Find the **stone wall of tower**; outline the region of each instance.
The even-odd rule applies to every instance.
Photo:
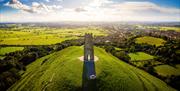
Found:
[[[92,34],[85,34],[85,38],[84,41],[85,39],[84,50],[84,60],[87,61],[94,61],[94,55],[93,42],[93,38]],[[89,57],[90,59],[91,60],[88,59]]]

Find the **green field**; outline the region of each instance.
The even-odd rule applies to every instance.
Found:
[[[130,56],[132,62],[133,61],[138,61],[149,60],[154,58],[154,56],[148,54],[143,52],[137,52],[133,53],[129,53],[128,55]]]
[[[179,76],[180,75],[180,71],[178,67],[178,69],[174,67],[167,65],[162,65],[154,67],[155,70],[159,75],[167,77],[165,76],[169,76],[174,75],[176,76]]]
[[[139,44],[148,43],[146,44],[158,46],[163,46],[166,41],[162,39],[148,36],[146,36],[142,37],[136,38],[135,42]]]
[[[160,27],[160,30],[165,31],[173,30],[179,32],[180,32],[180,27]]]
[[[5,29],[0,29],[0,45],[4,44],[9,45],[47,45],[59,43],[65,40],[74,39],[80,38],[81,37],[86,33],[93,33],[94,36],[105,36],[107,35],[103,29],[94,27],[82,28],[49,28],[43,27],[45,28],[39,27],[20,27],[16,28],[12,28],[7,30]]]
[[[115,47],[115,50],[119,51],[124,49],[116,47]]]
[[[177,32],[180,32],[180,27],[176,27],[166,26],[148,26],[136,25],[136,27],[140,28],[153,29],[163,31],[169,31],[173,30]]]
[[[24,49],[24,47],[1,47],[0,50],[0,55],[4,55],[11,52],[19,51]]]
[[[73,46],[60,51],[41,58],[28,65],[27,68],[26,72],[23,74],[21,79],[10,88],[9,87],[8,91],[63,91],[81,91],[82,80],[83,62],[77,58],[83,55],[83,47]],[[135,91],[133,90],[140,91],[175,91],[175,90],[169,87],[166,83],[155,77],[149,74],[144,71],[130,65],[105,52],[103,49],[95,47],[95,55],[100,59],[94,64],[96,65],[97,83],[97,87],[99,91]]]
[[[162,27],[158,26],[157,28],[157,26],[151,27],[153,26],[148,26],[145,28],[153,29],[157,29],[163,31],[168,31],[173,30],[177,32],[180,32],[180,27]]]
[[[150,59],[154,59],[154,56],[148,54],[143,52],[136,52],[134,53],[130,53],[128,54],[131,59],[130,60],[130,61],[132,64],[137,66],[138,67],[143,67],[145,63],[146,64],[147,64],[151,63],[149,64],[154,65],[162,64],[160,62],[153,60]]]

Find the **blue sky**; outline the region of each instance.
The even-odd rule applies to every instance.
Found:
[[[149,1],[157,4],[161,6],[170,7],[180,8],[180,0],[151,0]]]
[[[0,0],[0,22],[9,22],[14,21],[12,22],[32,21],[84,21],[180,21],[180,0]]]
[[[152,2],[159,5],[167,7],[173,7],[180,8],[180,0],[112,0],[116,2],[129,1],[142,1],[140,2],[145,1]],[[25,4],[28,4],[29,5],[33,2],[42,2],[46,3],[46,0],[19,0],[21,1]],[[74,3],[78,1],[82,2],[81,1],[87,2],[85,1],[90,1],[88,0],[64,0],[64,2],[60,4],[65,4],[63,5],[70,3]],[[0,0],[0,5],[2,5],[8,2],[9,1],[11,0]],[[53,3],[57,3],[56,0],[49,0],[52,1],[51,3],[55,2]]]

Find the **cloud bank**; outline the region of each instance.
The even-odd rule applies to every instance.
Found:
[[[82,6],[71,8],[64,8],[60,5],[47,5],[43,3],[34,2],[33,1],[31,6],[26,5],[17,0],[11,0],[14,2],[10,2],[6,4],[8,6],[19,10],[22,12],[18,12],[15,14],[4,14],[2,15],[3,19],[0,20],[3,21],[10,21],[8,22],[15,21],[19,21],[19,22],[23,21],[36,22],[34,21],[42,22],[47,21],[45,22],[62,21],[180,21],[180,9],[176,8],[163,7],[147,1],[145,2],[136,1],[132,2],[133,1],[117,3],[110,0],[92,0],[91,3]],[[63,0],[58,1],[63,2]],[[47,1],[50,2],[50,0]]]

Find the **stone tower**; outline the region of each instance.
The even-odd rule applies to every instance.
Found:
[[[95,70],[94,55],[93,41],[93,37],[92,34],[85,34],[84,49],[84,57],[83,72],[83,81],[82,83],[83,91],[97,91],[96,88],[96,74]]]
[[[85,34],[85,38],[84,51],[84,61],[94,61],[94,54],[93,43],[93,39],[92,34]]]

